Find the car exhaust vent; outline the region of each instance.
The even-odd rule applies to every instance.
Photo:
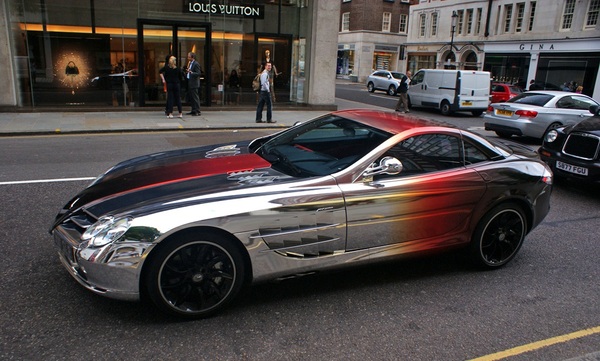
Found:
[[[563,153],[576,158],[587,160],[592,160],[598,158],[600,146],[600,137],[586,133],[571,133],[568,137],[563,148]]]

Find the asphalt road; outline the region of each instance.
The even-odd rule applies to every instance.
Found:
[[[472,269],[459,251],[426,258],[415,258],[253,286],[223,313],[207,320],[185,322],[162,316],[146,305],[115,301],[91,294],[76,283],[61,266],[47,230],[58,209],[94,177],[118,161],[151,152],[258,136],[266,133],[256,131],[206,132],[0,138],[0,271],[0,359],[13,360],[138,360],[454,360],[481,359],[540,360],[566,360],[600,352],[600,254],[598,243],[600,224],[600,191],[559,183],[552,194],[552,210],[543,223],[529,234],[518,256],[504,269],[483,272]],[[451,117],[456,121],[477,122],[474,118]],[[504,356],[488,356],[504,350]]]

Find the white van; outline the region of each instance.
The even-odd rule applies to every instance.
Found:
[[[491,76],[489,72],[480,71],[462,70],[420,69],[411,79],[410,87],[408,91],[409,105],[412,107],[427,107],[439,109],[443,115],[448,115],[457,111],[466,111],[471,112],[474,116],[478,116],[487,110],[490,100]]]

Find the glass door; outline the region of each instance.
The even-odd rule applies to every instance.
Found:
[[[210,93],[205,90],[209,89],[210,79],[210,67],[206,67],[210,46],[210,24],[191,24],[187,22],[176,22],[164,20],[152,20],[138,19],[138,50],[139,56],[138,61],[139,75],[137,97],[140,106],[164,106],[166,102],[166,95],[163,90],[162,81],[159,74],[160,69],[165,65],[171,55],[176,55],[178,67],[187,67],[187,52],[194,52],[204,74],[201,85],[201,105],[206,106],[210,104]],[[187,105],[187,84],[182,84],[182,101]]]

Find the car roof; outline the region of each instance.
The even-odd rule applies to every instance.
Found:
[[[581,95],[585,96],[585,95],[577,93],[564,91],[554,90],[531,90],[526,92],[528,94],[535,93],[539,94],[543,94],[555,96],[559,96],[568,94],[573,95]]]
[[[412,116],[408,116],[394,112],[370,109],[347,109],[349,110],[344,110],[333,112],[334,115],[355,121],[393,134],[397,134],[406,130],[423,127],[438,127],[457,128],[450,124],[427,119],[417,118]]]

